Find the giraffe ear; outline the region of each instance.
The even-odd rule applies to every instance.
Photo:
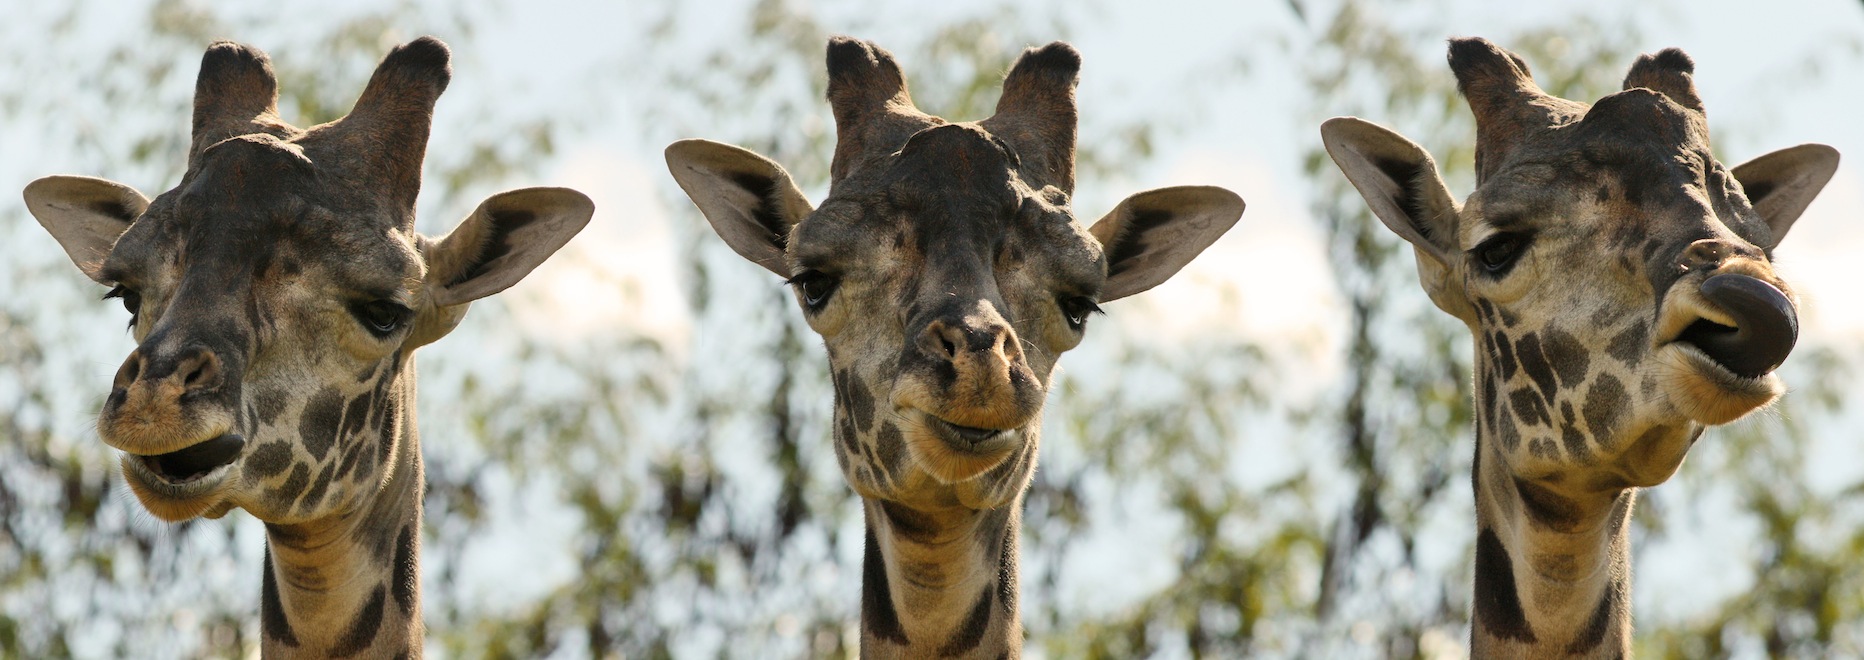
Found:
[[[1431,258],[1441,265],[1450,264],[1457,249],[1455,242],[1456,205],[1438,173],[1433,159],[1423,148],[1395,132],[1355,117],[1337,117],[1322,124],[1321,133],[1326,150],[1383,224],[1415,247],[1421,257]]]
[[[130,186],[97,178],[73,176],[50,176],[33,181],[23,190],[26,206],[42,226],[58,241],[70,258],[87,277],[100,283],[110,284],[100,273],[118,238],[149,205],[149,200]]]
[[[497,293],[521,280],[565,244],[589,222],[594,210],[593,202],[580,192],[565,188],[528,188],[496,194],[482,202],[477,209],[447,236],[431,244],[425,255],[428,267],[426,278],[429,295],[436,308],[460,305]]]
[[[1220,237],[1238,221],[1245,208],[1243,200],[1236,194],[1223,188],[1204,186],[1185,186],[1158,189],[1139,193],[1127,198],[1088,230],[1101,244],[1107,260],[1108,278],[1099,297],[1102,302],[1112,301],[1147,290],[1167,280]]]
[[[1733,168],[1731,173],[1741,184],[1752,206],[1771,230],[1771,244],[1762,247],[1769,250],[1777,246],[1794,223],[1833,176],[1839,163],[1839,154],[1834,148],[1820,144],[1805,144],[1779,150],[1763,155]]]
[[[813,207],[783,168],[771,160],[741,147],[700,139],[676,141],[666,149],[665,155],[673,177],[703,214],[719,236],[738,254],[782,277],[790,277],[784,256],[791,228],[812,212]]]

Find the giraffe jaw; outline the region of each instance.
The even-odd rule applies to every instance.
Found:
[[[144,507],[159,518],[174,522],[205,515],[222,516],[228,508],[222,501],[234,467],[245,446],[244,438],[236,434],[222,433],[180,450],[157,455],[124,454],[121,461],[126,481]]]

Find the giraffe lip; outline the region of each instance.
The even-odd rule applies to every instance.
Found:
[[[1014,441],[1017,429],[996,429],[966,426],[952,423],[927,414],[928,426],[932,427],[946,443],[956,449],[975,453],[988,454],[1002,450]]]
[[[177,451],[154,455],[136,455],[135,459],[150,475],[170,484],[184,484],[202,479],[237,460],[245,444],[244,438],[236,434],[229,433],[217,436]]]

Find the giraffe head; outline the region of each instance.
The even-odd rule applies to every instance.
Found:
[[[1775,371],[1797,339],[1795,296],[1770,263],[1775,246],[1835,171],[1838,154],[1826,145],[1793,146],[1730,169],[1715,160],[1690,58],[1675,48],[1637,59],[1619,91],[1589,105],[1547,95],[1534,83],[1524,60],[1482,39],[1456,39],[1450,45],[1449,62],[1477,121],[1477,189],[1460,206],[1451,198],[1428,152],[1394,132],[1355,118],[1330,119],[1322,128],[1325,147],[1384,224],[1413,245],[1423,286],[1438,307],[1464,321],[1476,337],[1478,404],[1483,436],[1496,438],[1513,472],[1527,477],[1550,477],[1577,468],[1591,475],[1592,486],[1648,486],[1668,479],[1703,428],[1732,421],[1773,401],[1783,390]]]
[[[889,52],[864,42],[838,37],[827,46],[828,96],[838,130],[828,197],[814,208],[778,164],[742,148],[701,140],[678,141],[666,151],[672,173],[722,238],[742,256],[788,279],[810,325],[826,342],[837,401],[834,446],[848,482],[863,496],[924,507],[994,508],[1021,494],[1035,465],[1041,410],[1056,358],[1077,344],[1096,305],[1149,289],[1172,275],[1237,221],[1244,204],[1228,190],[1201,187],[1154,190],[1130,197],[1090,229],[1079,226],[1070,207],[1076,127],[1074,88],[1081,59],[1069,45],[1057,43],[1025,51],[1009,72],[994,116],[978,122],[951,123],[915,109],[902,73]]]
[[[566,189],[527,189],[495,195],[442,240],[416,234],[414,212],[432,110],[450,77],[448,48],[438,40],[423,38],[396,48],[382,61],[349,116],[303,130],[282,122],[276,111],[277,83],[267,56],[253,47],[217,42],[204,54],[196,91],[187,168],[179,185],[151,200],[125,185],[94,178],[57,176],[36,180],[24,190],[28,207],[83,272],[124,302],[138,345],[118,370],[98,421],[99,436],[120,452],[127,481],[149,512],[168,520],[217,515],[238,506],[269,522],[290,524],[350,510],[392,476],[393,458],[413,444],[411,350],[449,333],[472,301],[513,285],[575,234],[593,213],[587,197]]]

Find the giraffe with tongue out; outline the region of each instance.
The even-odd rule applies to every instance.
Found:
[[[1694,63],[1675,48],[1637,59],[1622,89],[1590,105],[1547,95],[1534,82],[1523,59],[1481,38],[1450,42],[1449,64],[1477,120],[1476,189],[1460,206],[1452,199],[1427,151],[1396,133],[1355,117],[1335,118],[1321,127],[1326,149],[1384,225],[1413,245],[1421,284],[1436,306],[1467,324],[1476,345],[1475,550],[1472,655],[1476,657],[1625,657],[1631,644],[1629,518],[1637,489],[1666,482],[1705,428],[1733,421],[1774,401],[1784,389],[1775,371],[1797,341],[1797,315],[1790,285],[1773,270],[1772,251],[1835,171],[1838,154],[1826,145],[1791,146],[1729,169],[1712,156],[1703,104],[1693,83]]]

